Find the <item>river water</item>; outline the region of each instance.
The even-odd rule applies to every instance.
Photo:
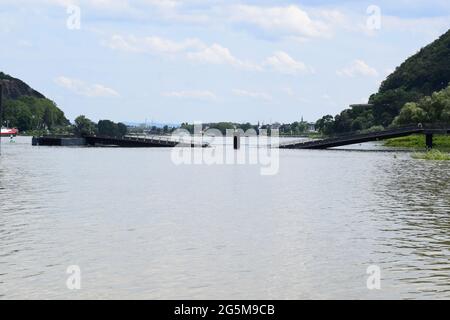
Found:
[[[110,298],[141,299],[433,299],[450,299],[450,163],[414,160],[408,152],[384,152],[375,144],[353,147],[348,150],[310,151],[304,150],[279,150],[279,170],[274,175],[262,175],[258,165],[174,165],[171,149],[135,149],[32,147],[30,138],[18,137],[15,144],[3,139],[0,161],[0,299],[82,299],[106,299]],[[67,267],[77,265],[81,271],[81,290],[69,290]],[[367,268],[380,269],[380,289],[369,290]]]

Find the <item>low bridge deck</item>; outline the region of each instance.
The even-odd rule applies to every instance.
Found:
[[[169,137],[153,136],[152,137],[142,136],[138,137],[134,136],[126,136],[122,138],[117,138],[97,136],[87,136],[83,138],[79,138],[66,136],[44,136],[42,137],[33,137],[32,141],[32,145],[37,146],[101,146],[129,148],[170,148],[178,146],[180,147],[203,148],[210,146],[206,143],[196,143],[188,141],[178,141],[174,140]]]
[[[116,138],[92,136],[86,136],[85,139],[87,145],[94,146],[115,146],[119,147],[140,148],[153,148],[157,147],[160,148],[185,147],[196,147],[203,148],[208,147],[208,144],[193,143],[189,143],[177,141],[169,138],[170,137],[144,137],[126,136],[122,138]]]
[[[433,134],[446,134],[450,133],[450,128],[424,128],[417,126],[410,126],[408,127],[404,127],[368,133],[363,133],[351,134],[335,137],[318,140],[302,141],[293,141],[281,144],[280,143],[280,148],[285,149],[324,149],[349,145],[362,143],[366,142],[382,140],[399,137],[408,136],[414,134],[425,134],[427,137],[427,145],[430,149],[432,146],[432,138]]]

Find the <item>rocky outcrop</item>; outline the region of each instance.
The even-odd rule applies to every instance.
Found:
[[[24,82],[19,79],[10,76],[0,71],[0,83],[3,88],[3,98],[6,100],[12,99],[13,100],[17,99],[22,96],[31,96],[37,98],[45,98],[45,96],[33,89]]]

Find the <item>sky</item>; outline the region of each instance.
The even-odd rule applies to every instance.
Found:
[[[450,0],[336,1],[195,0],[0,0],[0,70],[22,80],[57,103],[71,121],[81,113],[93,120],[110,119],[114,121],[178,123],[183,122],[277,122],[286,123],[301,120],[314,121],[326,114],[337,114],[351,104],[367,102],[369,96],[377,91],[381,82],[406,59],[450,29]]]

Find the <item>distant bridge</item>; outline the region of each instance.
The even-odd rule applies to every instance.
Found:
[[[433,134],[450,134],[450,126],[443,128],[428,126],[424,127],[420,126],[413,126],[403,127],[368,133],[360,133],[348,134],[335,137],[317,140],[303,141],[292,141],[280,144],[279,148],[286,149],[324,149],[362,143],[366,142],[383,140],[393,138],[408,136],[414,134],[424,134],[426,137],[426,145],[430,150],[433,146]]]
[[[122,138],[115,138],[96,136],[86,136],[85,139],[87,145],[94,146],[115,146],[119,147],[146,148],[153,148],[157,147],[159,148],[184,147],[190,147],[194,148],[199,147],[204,148],[210,146],[206,143],[190,143],[174,140],[169,137],[163,137],[159,136],[155,137],[130,136],[126,136]]]
[[[183,147],[202,148],[210,146],[206,143],[185,142],[174,140],[169,137],[151,136],[142,136],[138,137],[134,136],[126,136],[122,138],[118,138],[98,136],[87,136],[83,138],[69,137],[60,137],[44,136],[42,137],[33,137],[32,141],[32,145],[37,146],[95,146],[100,147],[104,146],[111,147],[134,148],[171,148],[176,146]]]

